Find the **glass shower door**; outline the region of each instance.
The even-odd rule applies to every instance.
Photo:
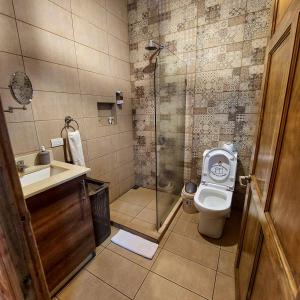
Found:
[[[157,66],[155,74],[156,105],[155,118],[156,161],[156,191],[157,229],[160,228],[172,209],[179,199],[184,182],[184,155],[185,133],[186,92],[186,63],[165,48],[157,59]]]

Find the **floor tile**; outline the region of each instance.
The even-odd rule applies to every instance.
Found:
[[[176,233],[196,240],[202,242],[219,247],[220,241],[219,239],[213,239],[200,234],[198,231],[198,224],[184,221],[182,220],[178,220],[173,230]]]
[[[104,246],[100,245],[96,247],[96,255],[97,255],[102,252],[105,248]]]
[[[84,299],[89,300],[98,300],[100,295],[102,300],[124,300],[128,298],[120,293],[91,274],[87,270],[82,270],[79,275],[75,277],[67,287],[61,292],[57,296],[59,300],[80,300]]]
[[[232,253],[227,251],[221,250],[220,255],[218,266],[218,271],[225,274],[233,277],[234,275],[234,269],[235,257],[236,257],[235,253]]]
[[[147,270],[123,257],[109,250],[106,249],[101,252],[87,268],[91,273],[100,278],[105,282],[124,294],[131,298],[133,298],[138,290],[147,274]]]
[[[134,218],[123,213],[116,211],[112,209],[110,209],[110,216],[112,221],[119,224],[123,224],[125,225],[131,221]]]
[[[221,248],[224,250],[234,253],[237,251],[237,246],[239,238],[239,231],[241,219],[241,213],[238,212],[234,210],[231,212],[231,216],[228,220],[227,218],[224,228],[223,235],[221,239]]]
[[[199,220],[199,215],[198,213],[190,214],[183,211],[179,219],[187,222],[190,222],[198,224]]]
[[[122,256],[139,265],[145,268],[150,269],[157,258],[160,251],[160,247],[157,251],[152,259],[148,259],[140,255],[134,253],[125,249],[125,248],[119,246],[113,243],[110,243],[107,248],[108,249]]]
[[[201,264],[205,266],[216,270],[217,269],[219,253],[219,249],[214,246],[203,243],[183,236],[172,232],[163,248],[171,252],[193,261]]]
[[[136,190],[132,189],[130,190],[119,198],[118,200],[122,201],[136,205],[141,206],[144,208],[145,207],[151,202],[154,200],[155,202],[155,196],[156,198],[155,191],[153,190],[142,188],[140,188]]]
[[[151,223],[143,221],[143,220],[136,218],[135,218],[129,223],[133,223],[133,224],[141,226],[147,229],[148,230],[156,231],[156,224]]]
[[[156,224],[156,211],[151,209],[145,208],[135,217],[141,220],[145,221],[152,224]]]
[[[183,287],[188,289],[206,298],[211,299],[212,297],[216,272],[199,264],[184,258],[162,249],[160,254],[153,266],[152,271],[178,284]]]
[[[189,291],[151,272],[150,272],[135,298],[137,300],[205,300],[204,298]]]
[[[151,209],[156,210],[156,199],[154,199],[150,201],[146,207],[147,208]]]
[[[235,300],[235,287],[234,278],[231,277],[220,273],[217,273],[215,286],[213,300]]]
[[[129,216],[134,217],[138,215],[143,209],[143,207],[133,204],[123,201],[119,200],[114,201],[110,206],[112,210],[122,213],[123,213]]]

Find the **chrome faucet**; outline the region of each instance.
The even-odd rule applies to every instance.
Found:
[[[24,160],[20,160],[19,162],[18,160],[16,164],[17,170],[19,173],[23,173],[27,167],[24,162]]]

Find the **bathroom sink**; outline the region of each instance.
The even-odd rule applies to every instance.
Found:
[[[67,170],[63,168],[50,166],[48,167],[34,171],[30,173],[20,176],[21,186],[24,187],[35,183],[51,177],[52,176],[56,175],[63,172]]]

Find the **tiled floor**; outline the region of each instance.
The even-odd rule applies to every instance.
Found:
[[[156,228],[156,194],[155,190],[148,189],[139,187],[141,188],[136,189],[132,189],[110,204],[111,220],[116,223],[122,225],[126,227],[142,233],[151,237],[155,239],[159,239],[160,234]],[[167,193],[160,192],[160,205],[166,205],[170,206],[167,201],[164,201],[163,196]],[[163,207],[159,207],[161,211],[167,211]],[[171,197],[164,197],[169,199]]]
[[[240,221],[240,213],[233,212],[231,217],[226,223],[223,237],[219,240],[212,240],[202,237],[197,230],[197,215],[188,215],[180,209],[159,245],[158,251],[153,259],[149,260],[128,251],[110,242],[110,237],[97,249],[97,255],[56,297],[60,300],[92,300],[96,299],[111,300],[135,299],[140,300],[202,300],[206,299],[221,300],[234,300],[234,261]],[[119,229],[113,228],[111,236]]]

